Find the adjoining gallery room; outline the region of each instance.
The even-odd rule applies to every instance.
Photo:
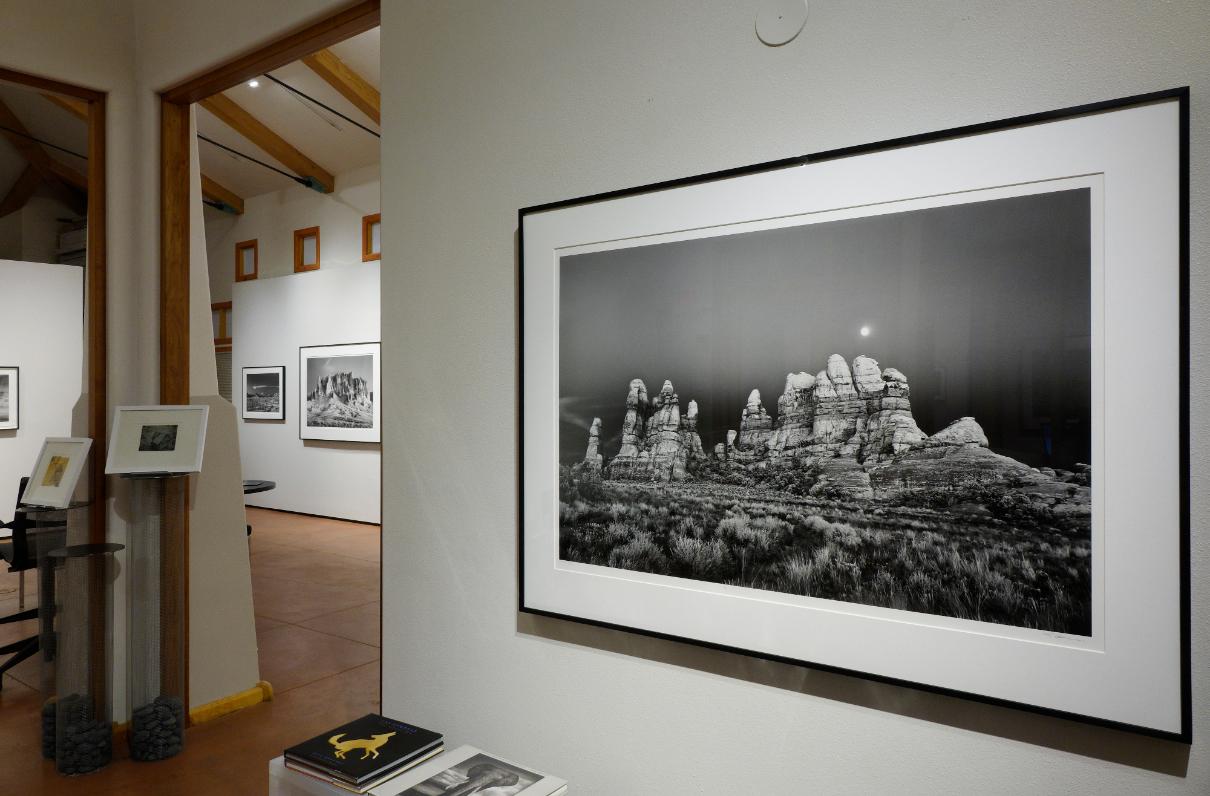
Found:
[[[381,418],[379,272],[384,265],[381,243],[379,163],[379,31],[373,28],[203,99],[194,106],[218,393],[237,407],[240,463],[243,476],[260,676],[278,693],[335,676],[376,700],[379,638]]]
[[[1207,456],[1210,289],[1210,4],[1196,0],[1163,3],[803,0],[418,2],[370,0],[6,0],[0,22],[0,796],[343,796],[608,796],[760,794],[1063,794],[1205,796],[1210,787],[1210,472]]]

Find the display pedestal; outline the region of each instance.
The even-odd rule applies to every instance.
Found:
[[[89,502],[76,502],[65,508],[57,508],[22,505],[18,509],[29,520],[26,535],[36,562],[38,617],[37,650],[40,654],[39,688],[44,700],[41,717],[42,754],[45,759],[56,759],[56,671],[58,642],[56,628],[55,560],[47,556],[51,551],[66,546],[69,536],[87,538],[89,515],[84,509],[89,507]],[[76,532],[69,534],[69,527]]]
[[[185,571],[184,539],[186,475],[150,474],[125,476],[132,481],[132,519],[129,530],[127,564],[128,582],[128,667],[129,743],[132,760],[153,761],[176,756],[183,747],[185,720],[185,672],[184,635]]]
[[[62,774],[86,774],[105,766],[112,757],[112,707],[110,691],[112,668],[112,587],[114,575],[114,553],[124,548],[119,543],[67,545],[47,553],[54,565],[54,593],[60,597],[55,610],[56,642],[54,649],[56,690],[55,709],[55,768]]]

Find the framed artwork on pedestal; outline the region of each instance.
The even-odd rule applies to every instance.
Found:
[[[20,500],[26,505],[56,508],[67,508],[70,504],[92,444],[91,438],[46,438],[35,462],[33,471]]]
[[[300,347],[299,354],[299,427],[301,439],[377,443],[381,440],[380,342]]]
[[[209,406],[158,405],[116,407],[111,435],[105,472],[109,474],[137,475],[194,473],[202,469]]]
[[[867,677],[1177,740],[1189,741],[1188,90],[1179,89],[815,154],[521,210],[521,449],[520,610]]]

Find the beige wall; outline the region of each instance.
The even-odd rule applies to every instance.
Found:
[[[1202,0],[1163,3],[937,0],[891,3],[814,0],[801,38],[781,48],[764,47],[753,33],[757,4],[718,0],[511,2],[384,2],[382,36],[384,251],[401,265],[383,272],[384,474],[383,711],[569,778],[575,794],[1020,793],[1189,794],[1210,792],[1210,608],[1203,585],[1210,576],[1210,481],[1207,470],[1207,348],[1210,162],[1210,6]],[[520,207],[807,153],[1183,85],[1192,84],[1193,308],[1193,608],[1194,744],[1192,749],[1026,713],[615,632],[517,616],[515,215]]]
[[[336,188],[331,194],[322,194],[299,185],[289,185],[281,190],[245,199],[245,214],[234,215],[211,211],[206,212],[206,245],[210,263],[210,292],[214,302],[231,300],[235,270],[235,243],[254,239],[258,241],[258,272],[261,279],[293,274],[293,230],[314,226],[320,226],[321,268],[325,270],[362,265],[361,223],[363,217],[379,211],[380,201],[379,168],[375,165],[336,175]]]

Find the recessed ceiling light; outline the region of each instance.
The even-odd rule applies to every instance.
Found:
[[[257,88],[259,85],[259,81],[255,79],[249,81],[247,85],[251,88]]]
[[[870,335],[871,330],[870,330],[869,326],[862,326],[859,331],[861,336],[865,337]]]

